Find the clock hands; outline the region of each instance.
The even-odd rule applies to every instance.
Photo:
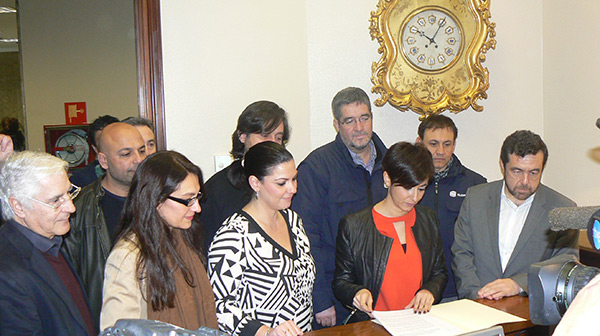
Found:
[[[431,42],[436,44],[437,47],[437,43],[435,42],[435,38],[437,35],[442,26],[445,24],[445,18],[444,18],[440,20],[438,24],[438,28],[433,36],[430,40]]]
[[[436,31],[433,36],[431,38],[425,34],[426,33],[418,29],[416,30],[419,34],[419,35],[428,39],[430,43],[425,46],[428,47],[432,44],[436,44],[435,45],[437,49],[438,45],[436,41],[435,40],[436,37],[443,25],[444,25],[446,21],[445,17],[438,22],[438,27]]]
[[[424,32],[418,29],[416,31],[418,32],[420,36],[427,38],[430,42],[426,47],[427,47],[432,44],[430,43],[435,43],[437,47],[437,43],[433,40],[433,38],[428,37]]]

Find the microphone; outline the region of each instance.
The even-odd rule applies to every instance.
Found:
[[[596,127],[600,129],[600,118],[598,118],[596,122]]]
[[[600,210],[600,206],[587,206],[583,207],[561,207],[553,209],[549,212],[549,220],[551,231],[560,231],[570,229],[588,229],[588,224],[590,219],[596,212]]]

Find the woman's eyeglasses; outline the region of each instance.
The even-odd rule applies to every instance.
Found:
[[[167,196],[167,198],[183,205],[190,207],[198,200],[202,197],[202,192],[199,192],[197,195],[192,197],[188,199],[183,199],[172,196]]]

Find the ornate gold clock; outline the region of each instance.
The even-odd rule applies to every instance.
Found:
[[[495,23],[490,22],[490,0],[380,0],[377,6],[377,11],[371,13],[370,37],[377,40],[380,45],[378,52],[382,55],[379,61],[373,63],[371,80],[374,85],[371,91],[382,96],[373,102],[379,107],[387,103],[403,111],[410,109],[424,117],[431,114],[438,114],[447,110],[456,113],[471,107],[476,111],[482,111],[483,107],[477,101],[488,97],[486,92],[489,87],[489,71],[481,65],[488,50],[495,48]]]

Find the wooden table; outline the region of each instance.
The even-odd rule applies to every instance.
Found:
[[[529,302],[527,297],[513,296],[496,301],[483,299],[476,299],[477,302],[526,319],[528,321],[520,322],[506,323],[502,325],[506,335],[514,334],[534,326],[529,317]],[[362,335],[377,336],[391,336],[380,324],[369,321],[364,321],[341,326],[333,327],[310,332],[303,334],[306,336],[356,336]]]

